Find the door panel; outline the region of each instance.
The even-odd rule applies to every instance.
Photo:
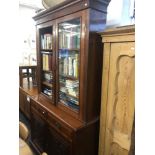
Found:
[[[79,67],[80,47],[80,36],[81,22],[80,18],[76,18],[71,20],[70,20],[60,23],[58,28],[59,38],[59,102],[77,111],[79,110]]]
[[[111,46],[110,67],[109,77],[108,96],[107,112],[106,127],[105,149],[105,155],[128,155],[129,149],[130,151],[131,139],[131,135],[134,117],[134,63],[134,43],[130,42],[126,43],[112,43]]]
[[[86,60],[85,59],[85,53],[86,55],[85,46],[85,38],[86,24],[85,11],[80,11],[80,12],[60,18],[56,20],[56,67],[56,80],[57,78],[56,85],[56,95],[57,93],[56,99],[56,103],[58,103],[59,108],[63,109],[64,110],[74,116],[74,117],[82,119],[83,115],[83,95],[86,93],[82,90],[85,85],[84,80],[83,81],[85,74],[85,69],[86,65],[84,65]]]
[[[40,76],[38,76],[39,86],[38,84],[39,92],[40,93],[41,93],[48,98],[49,101],[55,104],[55,67],[54,63],[55,59],[55,20],[39,25],[37,25],[37,43],[39,43],[37,46],[38,56],[37,61],[38,59],[38,71]]]
[[[47,144],[46,152],[50,155],[70,155],[71,153],[70,154],[71,150],[71,144],[60,136],[58,133],[51,128],[48,128],[48,131]]]

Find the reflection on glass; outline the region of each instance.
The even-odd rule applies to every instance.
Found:
[[[75,110],[79,110],[79,63],[80,43],[80,29],[81,27],[80,22],[80,18],[76,19],[59,24],[59,99],[61,102],[62,103],[70,107]]]
[[[41,48],[44,49],[52,49],[52,34],[47,34],[49,33],[41,35]]]
[[[52,99],[52,95],[53,93],[52,91],[53,87],[52,83],[53,85],[53,78],[52,61],[53,57],[52,44],[53,32],[53,28],[54,27],[50,26],[48,27],[47,27],[40,29],[40,48],[41,62],[42,66],[41,67],[41,92],[51,99]]]
[[[74,48],[78,48],[79,50],[80,46],[80,20],[79,18],[74,20],[69,21],[59,24],[59,48],[67,48],[69,49]]]
[[[43,69],[42,78],[42,90],[44,94],[51,98],[52,98],[52,84],[53,80],[52,67],[52,54],[46,54],[46,52],[42,52],[42,71]]]
[[[43,81],[42,84],[42,90],[44,94],[51,98],[52,98],[52,90],[53,76],[51,71],[43,71],[43,75],[42,73],[43,77],[42,75],[43,80],[41,81]]]

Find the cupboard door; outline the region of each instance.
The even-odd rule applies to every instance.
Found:
[[[55,79],[54,59],[55,59],[54,52],[55,51],[54,46],[55,48],[54,41],[55,37],[54,36],[54,22],[48,22],[50,23],[43,24],[40,26],[38,26],[38,30],[39,38],[38,42],[40,43],[38,49],[38,64],[40,64],[39,67],[39,75],[41,75],[39,78],[39,88],[41,93],[49,99],[50,102],[51,100],[53,104],[54,103],[54,99]]]
[[[76,111],[79,111],[79,75],[80,55],[80,48],[81,28],[81,19],[82,18],[78,17],[77,18],[65,21],[62,22],[58,24],[58,61],[59,71],[58,76],[59,74],[58,83],[59,81],[58,96],[58,102]]]
[[[131,145],[131,136],[134,117],[134,74],[135,70],[134,65],[135,58],[133,57],[135,56],[134,49],[134,42],[126,42],[122,43],[112,43],[111,45],[110,62],[109,78],[108,95],[107,112],[106,123],[105,144],[105,155],[128,155]]]
[[[45,149],[48,154],[51,155],[71,155],[71,144],[63,138],[55,131],[53,130],[55,129],[49,128],[48,129],[47,144],[46,149]]]
[[[31,108],[31,137],[32,141],[39,150],[41,152],[45,151],[47,143],[47,128],[46,124],[42,118]]]

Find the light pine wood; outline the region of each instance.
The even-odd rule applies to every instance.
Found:
[[[131,140],[133,123],[134,119],[134,87],[135,83],[134,82],[135,64],[134,39],[131,41],[127,34],[123,31],[124,37],[126,41],[122,43],[122,40],[119,40],[120,34],[118,36],[118,41],[114,43],[112,38],[109,42],[104,44],[104,61],[105,61],[103,70],[103,74],[102,97],[101,109],[100,122],[100,136],[99,151],[99,155],[129,155],[129,153],[132,141]],[[116,32],[113,37],[115,38],[117,37]],[[108,52],[110,57],[106,56]],[[102,40],[106,41],[106,37]],[[109,70],[107,70],[107,65],[108,67]],[[134,35],[131,37],[134,38]]]
[[[132,34],[127,34],[125,38],[124,39],[124,35],[121,35],[117,36],[119,35],[116,36],[112,35],[114,36],[108,35],[110,36],[103,37],[102,41],[105,42],[115,42],[122,41],[120,42],[129,41],[133,41],[134,37]]]
[[[102,76],[102,91],[101,102],[103,103],[107,103],[107,97],[108,93],[107,95],[108,86],[109,70],[109,63],[110,47],[110,43],[107,43],[106,45],[105,43],[104,50],[105,48],[103,58],[104,59],[103,64],[104,67],[102,72],[104,76]],[[104,150],[105,149],[103,143],[104,145],[105,135],[106,119],[106,106],[108,105],[104,104],[101,104],[101,108],[100,121],[100,131],[103,132],[99,134],[103,136],[100,136],[99,139],[100,143],[99,144],[100,155],[102,155]]]

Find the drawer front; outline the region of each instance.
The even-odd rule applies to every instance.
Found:
[[[62,122],[59,121],[61,120],[59,120],[52,115],[53,114],[48,113],[48,119],[47,120],[49,125],[51,126],[64,136],[71,139],[73,134],[73,130],[67,126]]]
[[[38,106],[40,105],[31,100],[31,111],[34,111],[45,120],[47,119],[48,112],[40,106]],[[37,104],[37,105],[36,106],[36,104]]]
[[[70,139],[71,141],[73,133],[73,130],[70,128],[64,123],[58,119],[50,113],[48,112],[37,103],[32,100],[31,101],[31,112],[34,113],[38,114],[41,118],[45,120],[49,125],[62,135],[68,139]]]

